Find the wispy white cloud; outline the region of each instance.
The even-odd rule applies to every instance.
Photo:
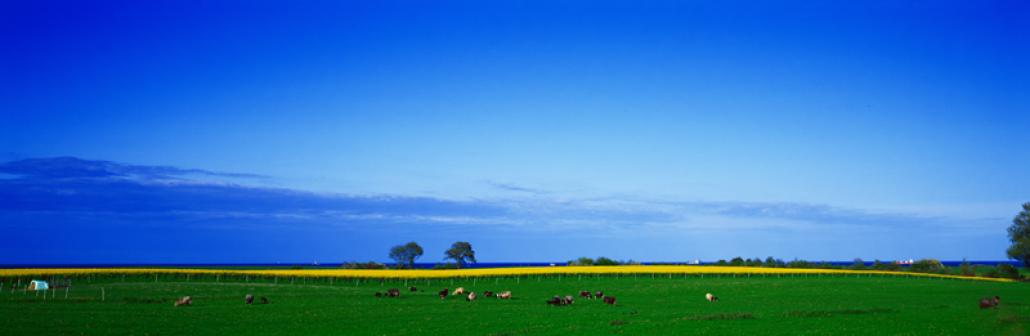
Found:
[[[0,171],[16,174],[16,178],[0,180],[0,197],[13,201],[0,205],[0,211],[86,213],[90,212],[112,216],[146,215],[209,222],[231,219],[242,219],[287,225],[332,226],[363,225],[374,223],[415,226],[453,225],[531,232],[574,232],[582,234],[639,235],[659,235],[674,232],[701,232],[751,230],[770,230],[782,232],[818,232],[829,228],[876,231],[970,225],[985,219],[966,219],[935,215],[842,208],[827,205],[777,202],[689,201],[618,196],[581,198],[557,195],[543,190],[510,184],[489,182],[493,187],[522,193],[518,197],[462,200],[398,195],[357,195],[309,192],[289,189],[257,187],[217,180],[188,178],[188,174],[199,173],[209,177],[237,177],[251,174],[216,173],[193,169],[123,165],[106,161],[93,161],[69,158],[23,160],[0,165]]]

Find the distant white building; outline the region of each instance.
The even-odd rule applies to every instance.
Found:
[[[44,291],[49,289],[49,286],[47,282],[42,280],[33,280],[29,283],[28,290]]]

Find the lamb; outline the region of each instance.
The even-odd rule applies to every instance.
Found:
[[[250,294],[246,294],[248,295],[245,295],[245,304],[249,305],[253,303],[254,299],[254,296]]]
[[[494,296],[494,292],[487,290],[488,291],[484,291],[483,293],[485,297],[492,297]]]
[[[589,291],[580,291],[579,296],[582,298],[590,298],[592,299],[593,297]]]
[[[611,305],[614,305],[616,302],[616,298],[612,296],[605,296],[603,299],[604,303]]]
[[[573,304],[573,297],[570,295],[566,295],[563,299],[563,304],[569,305]]]
[[[499,299],[510,299],[512,294],[511,295],[511,291],[506,291],[498,294],[497,297]]]
[[[439,295],[440,299],[445,299],[448,293],[449,293],[449,289],[446,288],[438,292],[438,297]]]
[[[192,300],[190,296],[184,296],[176,301],[173,305],[177,307],[179,306],[190,305],[192,304]]]
[[[465,293],[465,289],[462,287],[458,287],[460,288],[455,289],[452,295],[457,296],[466,294]]]
[[[374,296],[378,298],[383,296],[383,293],[378,291],[374,293]]]
[[[716,302],[720,299],[717,297],[710,293],[706,293],[705,297],[707,301],[712,302]]]
[[[477,297],[475,293],[473,292],[471,292],[467,295],[466,300],[470,302],[475,300]]]
[[[601,291],[597,291],[596,293],[595,291],[594,297],[598,298],[602,298],[604,297],[604,293]]]
[[[262,304],[269,304],[269,300],[265,297],[261,297],[259,303]]]
[[[555,296],[545,302],[548,304],[551,305],[561,305],[562,298],[559,297],[559,296]]]
[[[415,286],[411,286],[410,288],[409,286],[409,291],[412,292],[417,292],[417,288]]]

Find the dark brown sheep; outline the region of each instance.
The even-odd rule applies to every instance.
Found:
[[[446,288],[438,292],[440,299],[444,299],[447,297],[449,293],[449,289]]]
[[[979,302],[979,307],[982,309],[992,308],[996,308],[1000,301],[1000,297],[995,295],[992,299],[991,297],[985,298],[981,298]]]
[[[387,290],[386,295],[388,297],[397,297],[401,294],[400,293],[399,289],[393,288]]]
[[[484,297],[492,297],[494,296],[494,292],[488,290],[483,292]]]
[[[588,291],[580,291],[579,296],[582,298],[592,298],[592,296],[590,292]]]
[[[417,288],[415,286],[411,286],[410,288],[409,286],[409,291],[412,292],[417,292]]]
[[[603,298],[605,304],[614,305],[616,302],[616,298],[612,296],[607,296]]]
[[[596,291],[594,295],[595,298],[602,298],[604,297],[604,293],[601,291]]]
[[[558,296],[555,296],[545,302],[548,304],[551,305],[561,305],[562,298]]]
[[[265,297],[261,297],[259,303],[262,304],[269,304],[269,300]]]

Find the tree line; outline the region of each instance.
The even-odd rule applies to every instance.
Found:
[[[914,262],[910,265],[904,265],[894,262],[883,262],[876,260],[869,266],[861,259],[857,257],[850,266],[844,265],[838,266],[823,262],[811,262],[803,260],[784,261],[770,256],[763,260],[759,258],[745,259],[738,256],[729,260],[721,259],[714,264],[721,266],[783,267],[792,268],[843,268],[859,270],[907,271],[916,272],[1011,278],[1021,278],[1020,270],[1008,264],[1000,264],[996,266],[982,265],[972,265],[965,261],[957,267],[948,267],[935,259],[922,259]],[[1030,202],[1022,204],[1022,209],[1013,220],[1007,231],[1011,244],[1006,253],[1009,258],[1020,261],[1024,267],[1030,268]],[[475,252],[469,242],[460,241],[452,244],[450,248],[444,251],[444,260],[453,260],[454,263],[437,264],[435,268],[463,268],[468,263],[476,263]],[[423,248],[415,242],[409,242],[405,244],[392,247],[389,252],[390,259],[394,260],[397,268],[414,268],[415,263],[424,253]],[[618,261],[605,257],[592,258],[582,257],[567,262],[571,266],[598,266],[640,264],[633,261]],[[365,269],[386,268],[383,264],[372,262],[366,263],[344,263],[345,268]]]
[[[435,265],[437,266],[433,268],[463,268],[469,263],[476,263],[475,253],[470,242],[460,241],[452,244],[451,247],[444,251],[444,260],[454,260],[453,264],[448,263]],[[395,267],[399,269],[411,269],[415,268],[415,261],[421,257],[424,253],[423,248],[417,243],[413,241],[405,244],[394,246],[389,251],[389,258],[395,261]],[[373,262],[365,263],[343,263],[342,268],[359,269],[384,269],[388,267],[384,264]]]

